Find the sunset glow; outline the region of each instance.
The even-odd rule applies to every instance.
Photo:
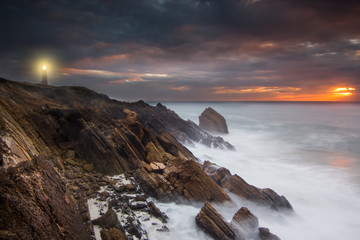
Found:
[[[343,97],[347,96],[351,96],[353,93],[350,91],[355,91],[356,89],[351,87],[347,88],[345,87],[342,87],[334,89],[332,94],[336,96],[341,96],[339,97],[343,96]]]

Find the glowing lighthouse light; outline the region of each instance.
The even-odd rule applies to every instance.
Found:
[[[47,69],[46,65],[43,65],[42,70],[42,80],[41,84],[44,85],[48,85],[47,76]]]

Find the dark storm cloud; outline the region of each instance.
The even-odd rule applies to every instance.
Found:
[[[264,90],[270,94],[274,89],[270,87],[313,89],[323,89],[326,85],[349,84],[359,88],[360,28],[360,5],[355,1],[316,0],[318,1],[273,0],[132,0],[28,1],[24,0],[14,1],[3,0],[0,9],[2,38],[0,48],[0,70],[5,77],[17,80],[23,80],[28,78],[26,69],[35,55],[48,54],[56,56],[62,62],[61,69],[56,76],[58,84],[79,84],[117,96],[125,98],[139,98],[152,99],[160,96],[164,99],[188,99],[192,94],[201,99],[219,99],[227,96],[213,95],[214,89],[224,87],[241,89],[247,87],[250,93],[257,87],[269,87]],[[156,76],[150,79],[145,73],[167,74],[167,77]],[[87,70],[101,70],[96,73]]]

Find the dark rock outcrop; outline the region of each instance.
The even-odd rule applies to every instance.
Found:
[[[141,101],[133,104],[130,109],[137,112],[141,116],[146,126],[156,135],[154,136],[159,136],[167,132],[174,136],[177,140],[186,145],[190,145],[194,142],[199,142],[211,147],[233,150],[235,150],[233,146],[229,143],[225,141],[220,137],[213,137],[190,120],[186,121],[182,119],[173,111],[168,109],[160,103],[155,107],[152,107]]]
[[[288,201],[284,196],[279,196],[277,193],[270,189],[261,189],[248,184],[247,182],[237,175],[231,175],[230,171],[226,168],[220,167],[206,160],[203,165],[203,169],[217,184],[223,188],[228,190],[233,193],[245,199],[256,203],[263,206],[268,206],[275,210],[279,210],[283,209],[292,210],[292,207]]]
[[[195,220],[198,226],[215,239],[220,240],[227,240],[234,239],[235,237],[235,233],[228,223],[226,221],[215,208],[213,208],[209,202],[205,202],[205,203],[196,217]]]
[[[227,124],[225,118],[220,114],[210,107],[204,110],[199,117],[199,127],[203,129],[210,132],[221,133],[225,134],[229,133],[228,130]]]
[[[11,240],[20,239],[88,239],[92,239],[91,234],[88,230],[76,208],[74,202],[57,172],[43,160],[38,158],[30,161],[23,162],[14,167],[9,167],[6,172],[0,171],[0,239],[7,239]]]

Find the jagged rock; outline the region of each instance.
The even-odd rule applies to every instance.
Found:
[[[138,169],[134,174],[134,176],[147,194],[164,201],[169,201],[174,200],[179,201],[183,198],[185,202],[194,201],[212,201],[219,202],[230,201],[229,197],[206,173],[202,171],[200,165],[193,160],[186,160],[179,158],[175,158],[168,161],[163,174],[158,174],[153,172],[149,174],[148,172],[143,169]]]
[[[204,110],[199,117],[199,126],[203,129],[207,131],[221,133],[225,133],[225,134],[229,133],[225,118],[213,109],[210,107]]]
[[[268,228],[263,228],[263,227],[258,229],[259,231],[259,238],[262,240],[279,240],[281,239],[277,236],[271,233]]]
[[[236,233],[236,234],[239,239],[243,239],[254,238],[258,232],[259,224],[258,218],[249,211],[246,207],[242,207],[233,217],[230,224]]]
[[[92,220],[92,223],[101,227],[102,228],[120,228],[120,223],[118,218],[116,214],[112,208],[109,208],[107,212],[102,216],[96,219]]]
[[[43,160],[38,158],[31,161],[27,161],[20,163],[15,167],[9,167],[6,172],[0,170],[0,216],[1,214],[0,223],[1,228],[0,235],[0,239],[12,239],[10,240],[24,239],[92,239],[91,235],[83,222],[69,193],[57,172],[48,164]]]
[[[226,168],[220,167],[206,160],[203,165],[203,170],[220,186],[241,197],[247,200],[252,201],[260,205],[264,206],[268,206],[275,210],[279,210],[283,209],[292,210],[292,206],[290,204],[284,196],[279,196],[277,193],[270,189],[261,189],[248,184],[247,182],[237,175],[231,175],[230,171]]]
[[[203,206],[198,214],[195,219],[198,226],[211,236],[216,240],[230,240],[235,238],[235,234],[228,223],[225,220],[217,211],[215,208],[213,208],[209,202],[205,202],[204,206]]]
[[[100,233],[101,235],[101,239],[104,240],[126,240],[128,239],[124,233],[120,230],[116,228],[111,228],[109,229],[102,229]]]

